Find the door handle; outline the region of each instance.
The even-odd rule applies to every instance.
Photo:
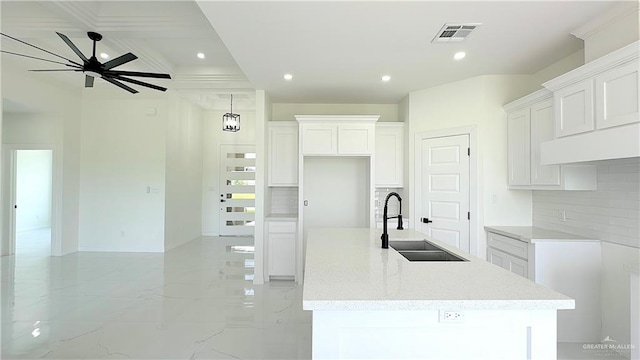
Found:
[[[431,223],[434,221],[427,219],[429,218],[421,218],[421,221],[424,223]]]

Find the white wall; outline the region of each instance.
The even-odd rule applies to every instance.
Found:
[[[584,36],[585,62],[590,62],[613,51],[639,40],[640,36],[638,1],[630,1],[620,3],[607,14],[602,14],[602,18],[596,19],[591,24],[594,30],[589,32]]]
[[[226,132],[222,130],[222,116],[229,110],[211,111],[204,111],[202,115],[203,119],[203,159],[202,228],[202,234],[206,236],[219,236],[219,208],[220,188],[219,184],[220,178],[220,145],[256,145],[256,109],[238,109],[234,108],[234,113],[239,113],[241,116],[241,128],[239,132]]]
[[[27,64],[23,61],[3,56],[2,67],[2,98],[30,112],[20,114],[3,112],[2,127],[2,144],[39,146],[44,145],[56,147],[57,154],[54,154],[54,176],[56,180],[53,194],[56,218],[52,221],[58,224],[53,235],[55,239],[52,249],[52,255],[62,255],[77,251],[78,243],[78,215],[80,119],[81,108],[80,104],[81,94],[80,87],[75,88],[65,83],[51,80],[43,74],[28,72]],[[7,235],[9,209],[2,207],[2,254],[6,254],[8,250],[8,233]],[[8,178],[3,173],[3,183]]]
[[[166,144],[168,110],[166,96],[146,99],[142,93],[133,96],[119,89],[103,91],[94,87],[92,92],[85,92],[82,103],[82,135],[81,153],[79,250],[87,251],[160,252],[164,251]],[[111,93],[118,90],[123,93]]]
[[[304,188],[303,200],[308,200],[309,205],[304,207],[304,226],[305,230],[316,227],[355,227],[366,228],[370,226],[369,198],[371,193],[369,189],[369,157],[304,157]]]
[[[51,223],[52,177],[52,152],[49,150],[22,150],[17,151],[16,198],[16,203],[18,207],[16,211],[16,231],[26,231],[50,227]]]
[[[201,108],[173,95],[170,101],[170,114],[167,125],[166,150],[166,163],[165,218],[165,229],[164,250],[166,251],[199,237],[202,233],[202,170],[203,166],[202,145],[202,113]]]
[[[265,250],[265,221],[266,211],[269,207],[270,203],[267,198],[268,191],[266,173],[267,175],[267,138],[268,134],[266,126],[272,111],[272,103],[264,90],[256,90],[256,107],[254,123],[255,128],[256,164],[256,179],[255,193],[256,197],[255,204],[256,209],[255,214],[255,230],[254,234],[255,256],[255,265],[254,284],[264,284],[265,280]]]
[[[562,231],[602,240],[602,322],[602,338],[610,336],[623,345],[630,343],[629,333],[630,319],[630,289],[629,285],[630,273],[627,268],[640,265],[640,158],[596,161],[598,173],[597,191],[533,191],[533,226]],[[566,222],[559,221],[559,210],[565,210]]]
[[[295,115],[380,115],[379,122],[391,122],[400,121],[398,115],[398,104],[303,104],[273,103],[272,120],[276,121],[295,121]]]
[[[540,70],[532,75],[531,84],[531,92],[538,90],[542,88],[541,84],[554,78],[564,74],[583,65],[584,65],[584,50],[580,50]]]
[[[478,240],[476,256],[484,257],[486,250],[486,237],[482,227],[486,225],[531,225],[531,191],[507,191],[507,134],[506,115],[502,108],[505,103],[524,95],[530,90],[530,76],[524,75],[497,76],[477,77],[411,93],[409,97],[409,147],[408,152],[409,164],[413,164],[415,157],[415,135],[424,132],[468,126],[477,126],[478,147],[472,155],[478,158],[478,192],[479,214],[471,213],[478,218],[479,229],[471,229],[472,239],[475,234]],[[408,205],[410,216],[414,217],[421,215],[415,213],[415,171],[414,166],[409,166],[409,188]]]

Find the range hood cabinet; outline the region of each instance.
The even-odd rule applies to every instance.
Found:
[[[601,160],[640,157],[640,117],[639,112],[640,80],[639,43],[635,42],[547,82],[542,85],[553,93],[555,135],[554,140],[541,143],[541,165],[574,163]]]

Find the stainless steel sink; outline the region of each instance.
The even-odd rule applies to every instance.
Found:
[[[404,240],[404,241],[398,240],[400,241],[389,241],[389,246],[398,251],[422,251],[431,250],[444,251],[439,247],[426,241],[427,240],[417,241],[408,241]]]
[[[409,261],[468,261],[451,253],[425,240],[423,241],[389,241],[389,246],[397,251]]]
[[[441,250],[428,250],[426,251],[399,251],[400,254],[410,261],[436,261],[434,262],[443,261],[468,261],[448,252]]]

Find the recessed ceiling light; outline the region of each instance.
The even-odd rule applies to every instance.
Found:
[[[285,74],[284,77],[285,80],[291,80],[293,79],[293,75],[291,74]]]
[[[456,60],[460,60],[464,58],[466,55],[466,53],[464,52],[458,52],[456,53],[455,53],[453,58]]]
[[[205,54],[201,52],[199,52],[198,54],[197,52],[197,56],[199,59],[203,59],[205,58]]]
[[[381,77],[381,81],[384,82],[388,82],[392,79],[391,78],[389,75],[385,75]]]
[[[106,53],[102,52],[101,54],[100,52],[100,57],[103,59],[108,59],[109,57],[110,56]]]

